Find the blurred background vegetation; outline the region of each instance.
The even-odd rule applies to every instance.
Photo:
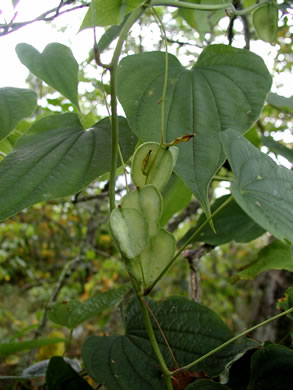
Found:
[[[49,303],[66,301],[70,299],[84,300],[98,292],[104,292],[119,286],[127,281],[127,274],[110,237],[108,225],[108,176],[105,176],[85,190],[73,197],[42,203],[22,212],[0,224],[0,342],[22,341],[36,337],[69,337],[69,330],[46,319],[46,308]],[[276,313],[275,302],[292,282],[292,274],[277,270],[263,273],[253,280],[241,280],[234,277],[240,269],[252,261],[260,249],[270,242],[271,237],[266,234],[249,243],[231,242],[220,246],[212,247],[198,243],[182,255],[154,291],[153,296],[159,299],[172,295],[180,295],[199,300],[220,315],[233,331],[237,332]],[[265,52],[273,56],[272,74],[278,81],[278,74],[287,73],[292,80],[293,55],[292,48],[292,10],[285,7],[286,11],[280,19],[277,40],[273,46],[260,42],[254,32],[249,15],[233,20],[221,13],[205,13],[203,22],[202,15],[194,14],[192,18],[185,17],[182,11],[160,8],[159,13],[165,24],[169,45],[169,52],[176,54],[187,65],[192,65],[203,48],[209,44],[221,42],[252,49],[257,52],[262,45]],[[0,359],[0,375],[17,375],[30,364],[66,352],[66,356],[79,359],[82,341],[90,334],[110,334],[123,331],[122,321],[117,307],[77,327],[73,332],[71,344],[66,346],[62,343],[40,348],[31,352],[23,352]],[[281,106],[271,97],[265,106],[261,117],[248,134],[249,140],[287,167],[292,167],[293,159],[292,113],[293,109],[292,99]],[[91,51],[80,67],[81,93],[81,105],[86,115],[84,121],[89,127],[106,114],[104,98],[109,99],[109,87],[107,77],[101,83],[102,71],[96,68]],[[144,51],[164,49],[158,26],[151,15],[144,15],[132,31],[124,49],[124,54]],[[197,221],[201,212],[195,199],[191,199],[187,189],[182,186],[180,203],[175,214],[166,225],[172,231],[180,239]],[[72,111],[74,107],[65,99],[31,75],[27,78],[27,84],[42,96],[35,118],[58,112]],[[284,318],[282,324],[273,323],[255,335],[261,342],[266,336],[278,342],[284,337],[286,325]],[[211,201],[226,192],[228,183],[214,180],[210,195]],[[12,146],[17,139],[30,125],[30,120],[20,122],[16,130],[7,138]],[[6,384],[5,389],[39,389],[39,381],[29,383]],[[117,197],[125,192],[125,180],[123,174],[118,180]],[[237,8],[250,6],[255,1],[247,0],[237,0],[235,4]],[[225,165],[219,173],[220,176],[229,176],[229,166]],[[104,51],[106,55],[114,46],[114,40]],[[55,20],[49,23],[55,29],[61,29]],[[286,154],[279,146],[286,142]],[[282,85],[275,84],[275,91],[281,90]],[[196,253],[196,263],[190,260]],[[74,4],[86,3],[73,0]]]

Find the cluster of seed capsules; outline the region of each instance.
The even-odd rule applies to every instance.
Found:
[[[178,152],[178,148],[174,146],[168,147],[155,142],[146,142],[137,148],[132,160],[131,173],[132,180],[136,187],[134,191],[128,192],[123,198],[119,207],[113,210],[110,216],[110,228],[113,239],[118,249],[126,263],[127,269],[130,274],[136,281],[142,293],[146,292],[173,258],[176,247],[176,241],[173,235],[160,227],[160,220],[163,208],[163,200],[161,192],[170,179],[176,160]]]

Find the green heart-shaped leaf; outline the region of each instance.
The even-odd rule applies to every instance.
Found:
[[[0,140],[4,139],[15,127],[19,122],[22,119],[31,115],[35,109],[37,104],[37,96],[33,90],[8,87],[6,88],[0,88]]]
[[[147,243],[148,239],[148,229],[147,224],[142,213],[136,209],[119,208],[112,210],[110,217],[110,227],[113,238],[118,248],[122,255],[128,259],[133,259],[140,255],[144,249]]]
[[[75,194],[84,188],[99,176],[110,170],[111,162],[111,126],[108,118],[102,120],[89,130],[84,131],[76,114],[64,114],[48,116],[36,122],[23,136],[19,138],[12,152],[0,162],[0,221],[15,214],[19,211],[36,203],[43,201]],[[133,152],[136,143],[136,139],[129,130],[126,118],[119,118],[120,136],[119,140],[125,162]]]
[[[98,384],[106,384],[107,390],[138,390],[165,390],[165,385],[160,371],[158,362],[156,361],[150,348],[144,349],[134,340],[126,336],[112,335],[114,336],[90,336],[85,342],[82,347],[82,355],[85,366],[88,373]]]
[[[36,76],[58,91],[70,100],[74,104],[76,108],[79,108],[78,99],[78,65],[71,51],[67,46],[57,43],[49,43],[41,54],[34,47],[25,43],[21,43],[16,46],[16,52],[21,62]]]
[[[179,152],[175,171],[196,196],[207,214],[210,214],[208,200],[208,186],[212,178],[224,161],[225,157],[218,134],[226,128],[232,127],[241,132],[248,130],[260,114],[266,96],[271,86],[271,78],[262,58],[246,50],[238,49],[223,45],[211,45],[204,50],[191,70],[184,68],[174,56],[168,55],[168,78],[165,102],[165,123],[164,134],[165,142],[170,142],[176,138],[188,134],[195,134],[193,138],[185,144],[178,144]],[[120,63],[118,74],[118,96],[126,114],[131,128],[143,141],[160,141],[161,106],[157,103],[161,100],[165,74],[165,54],[160,52],[138,54],[125,57]]]
[[[143,0],[92,0],[91,4],[87,13],[81,25],[80,30],[88,28],[97,26],[118,25],[122,22],[123,18],[130,12],[138,6],[143,3]]]
[[[141,212],[148,225],[148,233],[149,237],[155,236],[160,227],[159,222],[162,211],[162,197],[160,193],[157,188],[153,185],[147,185],[130,192],[122,198],[121,207],[124,208],[132,208],[137,210]]]
[[[85,366],[89,374],[96,382],[105,384],[108,390],[137,390],[164,390],[165,386],[159,366],[152,349],[144,324],[138,304],[135,300],[128,310],[126,332],[125,336],[118,336],[102,337],[90,336],[82,346],[82,354]],[[200,357],[229,339],[233,336],[225,324],[216,314],[206,307],[181,297],[174,297],[159,303],[147,300],[149,306],[156,317],[167,339],[179,366],[183,366]],[[243,340],[230,345],[190,369],[191,372],[203,371],[212,376],[217,375],[224,370],[227,363],[232,360],[239,353],[250,348],[256,344],[247,338]],[[159,329],[152,319],[152,325],[162,353],[169,368],[175,368],[176,364],[173,360]]]
[[[231,186],[231,190],[235,199],[242,209],[259,225],[274,235],[281,240],[287,240],[293,243],[293,201],[292,197],[293,189],[293,173],[286,168],[277,165],[270,157],[263,153],[237,132],[230,129],[221,134],[221,138],[225,151],[230,163],[236,179]]]
[[[67,327],[73,329],[83,322],[96,315],[111,307],[120,303],[124,296],[130,289],[130,285],[128,284],[117,289],[98,294],[88,299],[83,302],[72,300],[64,302],[57,303],[52,306],[48,312],[48,318],[52,321],[56,323]]]

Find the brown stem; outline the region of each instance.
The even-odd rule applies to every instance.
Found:
[[[67,9],[63,11],[60,11],[61,7],[63,7],[67,5],[73,3],[69,1],[65,1],[67,2],[61,2],[57,7],[47,11],[37,17],[37,18],[33,19],[23,22],[13,22],[13,19],[10,23],[6,24],[0,24],[0,36],[4,36],[16,31],[21,28],[33,23],[41,21],[46,21],[46,22],[54,20],[54,19],[63,14],[80,9],[87,7],[89,7],[90,3],[82,4],[78,6]]]
[[[201,301],[200,294],[201,296],[200,281],[200,277],[199,266],[200,260],[206,253],[210,251],[213,247],[208,245],[204,245],[194,250],[185,250],[182,254],[187,260],[189,264],[190,272],[190,296],[193,301],[200,303]]]

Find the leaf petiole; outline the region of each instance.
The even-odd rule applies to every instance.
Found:
[[[161,103],[161,145],[165,144],[164,143],[164,126],[165,106],[165,99],[167,87],[168,77],[168,44],[165,27],[160,17],[156,11],[155,9],[152,9],[153,14],[159,25],[161,30],[162,35],[165,45],[165,68],[164,81],[162,95],[160,100],[159,103]]]
[[[293,307],[289,309],[270,318],[246,330],[217,347],[212,350],[198,359],[197,359],[189,364],[174,371],[173,371],[172,375],[178,372],[182,371],[187,370],[199,363],[210,356],[216,353],[225,347],[242,337],[250,333],[256,329],[269,323],[272,321],[277,319],[292,312],[293,312]]]
[[[184,1],[170,0],[152,0],[148,5],[148,7],[163,6],[174,7],[179,8],[183,8],[200,11],[210,11],[225,10],[229,15],[234,16],[238,16],[245,15],[256,9],[263,5],[271,2],[271,0],[264,0],[242,10],[236,10],[233,4],[229,3],[219,4],[204,4],[192,3]]]

